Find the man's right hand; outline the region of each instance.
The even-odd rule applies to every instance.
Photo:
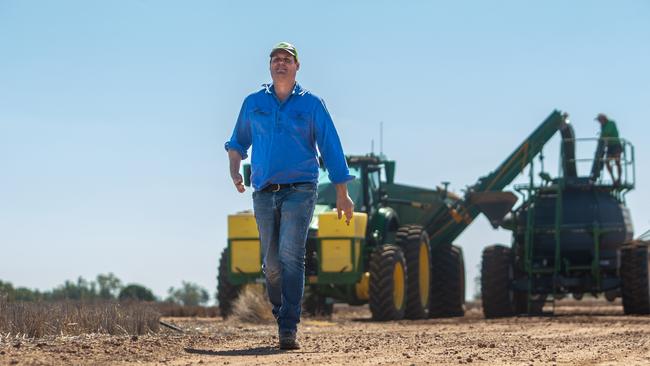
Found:
[[[243,178],[241,174],[240,173],[236,173],[231,175],[233,182],[238,192],[242,193],[246,190],[244,185],[243,182]]]
[[[246,190],[244,185],[242,176],[239,172],[241,161],[242,159],[240,154],[236,150],[230,149],[232,150],[228,150],[229,161],[230,165],[230,171],[231,177],[236,188],[238,192],[242,193]]]

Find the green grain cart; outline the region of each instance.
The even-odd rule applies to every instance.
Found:
[[[560,172],[555,179],[541,169],[535,169],[531,160],[529,183],[514,186],[522,198],[520,205],[506,217],[492,223],[512,231],[512,245],[492,245],[485,248],[482,258],[482,294],[484,315],[488,318],[524,314],[540,314],[546,305],[552,310],[556,300],[570,294],[579,301],[585,293],[595,296],[604,295],[610,302],[621,296],[626,314],[650,314],[649,266],[650,256],[647,240],[633,240],[633,227],[625,196],[635,185],[634,146],[621,138],[622,152],[621,157],[622,173],[619,181],[612,181],[603,171],[605,142],[601,139],[576,139],[570,125],[549,123],[541,126],[535,139],[541,143],[558,131],[562,133],[560,156]],[[576,149],[586,144],[595,146],[595,157],[576,158]],[[589,175],[579,176],[578,169],[581,164],[591,168]],[[538,149],[527,149],[530,157],[539,154]]]

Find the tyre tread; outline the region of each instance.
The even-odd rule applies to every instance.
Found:
[[[370,275],[369,294],[369,305],[372,315],[373,320],[381,321],[398,320],[404,318],[405,306],[400,309],[396,309],[393,302],[393,266],[396,261],[400,261],[404,266],[406,278],[407,276],[404,256],[401,249],[394,245],[387,244],[378,248],[372,253],[369,268]]]

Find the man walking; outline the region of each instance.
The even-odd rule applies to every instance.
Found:
[[[601,124],[601,133],[600,138],[607,148],[605,162],[605,164],[615,186],[621,184],[621,160],[622,146],[619,137],[619,133],[615,122],[602,113],[599,113],[595,119]],[[615,163],[617,168],[618,178],[615,179],[611,165],[612,159]]]
[[[242,177],[239,172],[241,160],[247,158],[247,150],[252,146],[251,158],[254,212],[259,231],[263,258],[263,267],[268,293],[279,328],[279,348],[284,349],[298,349],[299,345],[296,339],[297,325],[300,321],[301,303],[304,287],[304,267],[305,245],[317,195],[318,163],[317,148],[322,156],[331,182],[335,184],[337,193],[336,202],[339,218],[344,214],[348,224],[352,216],[354,206],[347,192],[347,182],[353,178],[349,172],[338,134],[323,101],[296,83],[296,74],[300,67],[297,49],[291,43],[281,42],[274,47],[270,54],[270,71],[273,83],[263,85],[262,89],[245,98],[231,138],[225,146],[229,156],[231,177],[236,188],[242,194],[245,190]]]

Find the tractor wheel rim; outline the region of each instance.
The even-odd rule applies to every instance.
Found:
[[[396,310],[401,310],[404,304],[405,282],[404,270],[403,266],[401,262],[396,262],[394,267],[393,274],[393,299],[394,305]]]
[[[421,304],[424,308],[428,305],[430,286],[429,250],[427,245],[424,241],[420,243],[419,258],[419,291]]]

